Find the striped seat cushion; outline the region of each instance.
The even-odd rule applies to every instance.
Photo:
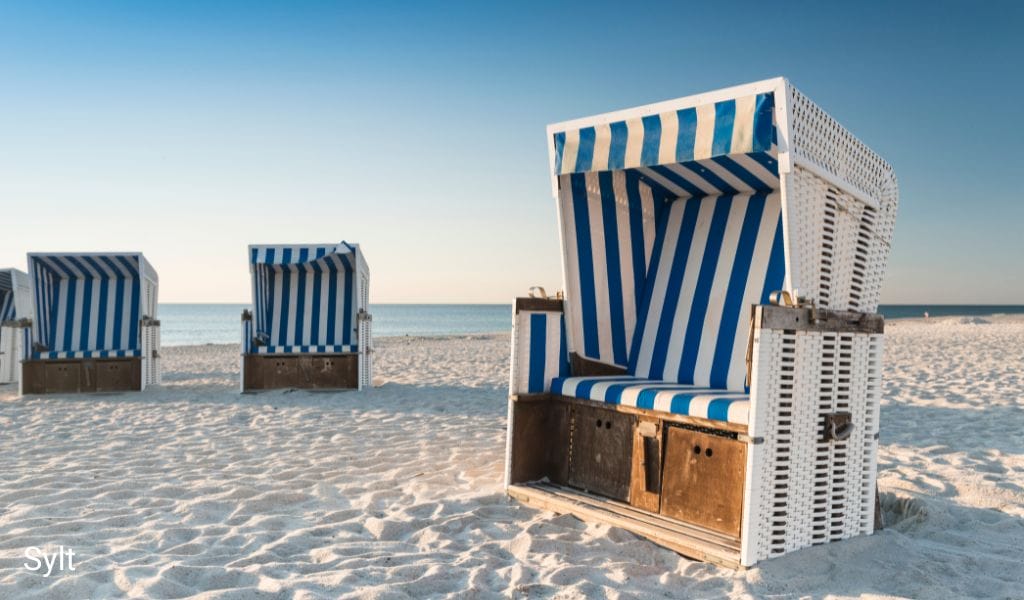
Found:
[[[324,354],[353,353],[358,351],[357,345],[269,345],[265,346],[257,346],[255,350],[257,354]]]
[[[656,380],[627,376],[580,377],[558,377],[552,381],[552,393],[576,398],[658,411],[744,425],[748,425],[749,395],[741,393]]]
[[[32,352],[32,358],[37,360],[42,359],[62,359],[85,358],[122,358],[141,357],[141,350],[95,350],[73,351],[54,351]]]

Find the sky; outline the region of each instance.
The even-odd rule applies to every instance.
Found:
[[[1014,183],[1024,173],[1022,100],[1024,93],[1024,2],[781,3],[423,2],[0,2],[0,266],[24,268],[28,251],[142,250],[159,271],[164,302],[247,302],[250,295],[245,250],[249,243],[358,242],[372,269],[372,302],[508,302],[534,285],[561,288],[561,264],[555,211],[549,180],[545,125],[782,75],[896,167],[901,195],[896,235],[882,300],[887,303],[1024,303],[1024,193]]]

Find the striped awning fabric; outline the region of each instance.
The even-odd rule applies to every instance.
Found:
[[[732,155],[768,152],[775,146],[775,128],[773,122],[774,94],[764,93],[610,123],[590,126],[554,133],[555,175],[595,171],[610,171],[682,163]]]
[[[260,342],[256,352],[289,353],[317,352],[316,348],[346,348],[354,346],[357,323],[355,282],[357,263],[357,245],[342,242],[338,244],[292,245],[256,245],[250,247],[249,254],[253,283],[255,336]]]
[[[103,351],[136,351],[140,348],[138,331],[141,315],[141,299],[140,254],[33,254],[28,257],[34,284],[33,290],[36,316],[35,342],[44,346],[51,352],[73,355],[84,352],[95,353]]]

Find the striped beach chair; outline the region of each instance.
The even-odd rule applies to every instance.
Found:
[[[31,291],[28,274],[16,269],[0,269],[0,385],[20,381],[20,366],[22,355],[21,348],[30,346],[25,339],[18,338],[26,335],[34,313],[31,301]]]
[[[875,525],[875,487],[883,323],[876,311],[897,209],[897,186],[892,168],[786,81],[780,78],[548,127],[553,191],[559,210],[565,297],[518,299],[515,305],[506,482],[509,495],[537,506],[623,527],[689,556],[731,566],[745,566],[804,547],[873,532]]]
[[[371,317],[369,313],[369,269],[359,245],[342,242],[338,244],[292,245],[252,245],[248,254],[252,283],[253,305],[242,314],[241,391],[290,388],[360,389],[371,384],[372,372]]]
[[[158,304],[158,274],[140,252],[124,253],[34,253],[27,256],[35,316],[31,323],[30,347],[23,348],[22,393],[29,394],[83,392],[140,391],[151,385],[160,383],[160,324],[157,318]]]

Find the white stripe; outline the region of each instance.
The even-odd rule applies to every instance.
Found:
[[[545,336],[545,362],[543,388],[545,392],[550,391],[551,380],[559,375],[560,358],[559,351],[561,334],[560,329],[561,320],[560,315],[556,313],[550,313],[545,315],[545,321],[546,327]]]
[[[686,165],[679,163],[666,166],[671,170],[690,183],[698,188],[707,195],[718,195],[722,191],[699,175],[701,172],[701,167],[693,163],[686,163]]]
[[[575,129],[570,131],[565,132],[562,159],[562,174],[568,174],[574,172],[578,152],[579,142],[579,130]]]
[[[646,168],[642,168],[638,170],[646,177],[654,181],[672,195],[678,198],[688,198],[692,196],[689,192],[650,169]]]
[[[780,186],[778,177],[755,160],[750,155],[744,154],[739,154],[729,156],[733,160],[759,180],[764,183],[766,187],[776,189]]]
[[[736,154],[752,152],[753,148],[753,127],[756,102],[756,95],[751,95],[735,99],[735,116],[730,150],[730,154]]]
[[[696,107],[696,114],[697,120],[694,150],[694,159],[698,160],[711,157],[713,148],[713,142],[715,122],[715,108],[714,104],[705,104]]]
[[[582,322],[580,300],[580,273],[577,249],[577,237],[575,229],[575,220],[570,177],[565,176],[560,178],[559,196],[562,218],[563,238],[563,249],[565,265],[566,286],[564,308],[568,320],[567,327],[568,343],[570,352],[582,353],[584,347],[582,339]]]
[[[610,311],[607,256],[606,258],[602,208],[603,202],[601,197],[598,173],[590,172],[585,175],[590,228],[592,262],[594,282],[594,292],[598,339],[599,360],[603,362],[614,363],[614,357],[612,353],[611,318]]]
[[[641,166],[641,162],[644,130],[642,119],[641,118],[626,120],[627,130],[627,139],[624,166],[626,168],[632,168]]]
[[[700,163],[702,167],[713,173],[738,192],[751,192],[755,191],[751,186],[731,173],[713,160],[708,160]]]
[[[728,390],[743,391],[746,380],[746,353],[749,340],[750,329],[749,310],[752,305],[759,303],[764,285],[773,242],[781,210],[780,195],[776,192],[767,197],[753,253],[747,284],[745,288],[739,324],[736,331],[727,383]]]
[[[749,399],[745,401],[736,401],[731,403],[728,409],[727,417],[727,421],[733,423],[748,424],[749,420],[749,410],[750,404]]]
[[[611,137],[611,130],[609,124],[600,124],[595,127],[595,139],[593,151],[593,158],[591,168],[592,171],[602,171],[608,168]]]
[[[636,362],[636,375],[645,377],[650,375],[650,371],[656,335],[662,312],[664,308],[668,277],[671,267],[671,257],[674,253],[679,236],[666,235],[661,250],[661,261],[658,267],[658,271],[649,275],[655,277],[650,304],[644,330],[640,332],[642,343],[640,347]],[[683,210],[674,204],[668,207],[669,213],[665,231],[678,231],[681,227]],[[678,199],[676,203],[683,203]]]
[[[695,225],[692,242],[688,254],[679,295],[679,299],[672,322],[672,331],[666,357],[664,378],[678,382],[679,371],[683,352],[683,345],[688,329],[690,314],[692,310],[694,294],[707,244],[710,226],[717,198],[713,197],[707,197],[700,199],[689,199],[681,202],[701,202]],[[677,236],[682,236],[677,232]]]
[[[664,389],[679,389],[679,384],[674,383],[640,379],[637,385],[633,385],[625,388],[620,395],[620,405],[636,407],[637,406],[639,394],[645,390]]]
[[[621,279],[622,284],[621,288],[624,325],[624,334],[627,362],[637,315],[635,283],[633,264],[633,242],[630,224],[629,203],[629,198],[626,186],[626,174],[621,171],[616,171],[612,178],[614,193],[616,200],[616,220],[619,250],[619,256]]]
[[[660,114],[661,126],[661,136],[659,148],[659,164],[667,164],[676,162],[676,155],[679,125],[678,120],[678,115],[676,111],[671,111]]]
[[[710,386],[710,373],[717,345],[725,299],[734,262],[746,209],[749,202],[749,196],[734,196],[730,207],[718,260],[715,271],[704,321],[702,334],[696,362],[694,384],[698,386]],[[721,197],[715,202],[723,202],[725,198]]]

